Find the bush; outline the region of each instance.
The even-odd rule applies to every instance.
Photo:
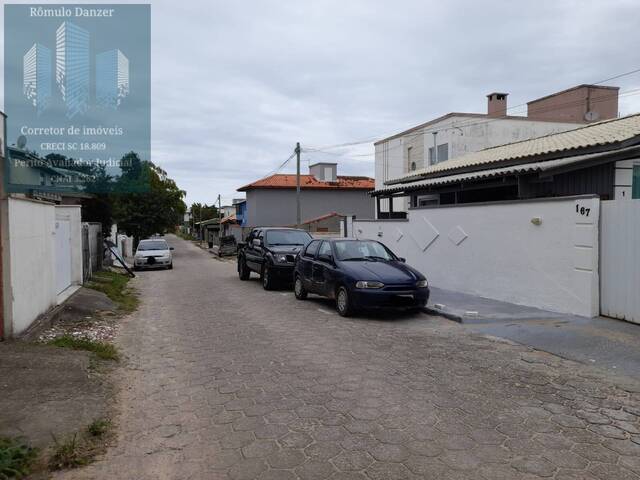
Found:
[[[37,456],[37,450],[31,447],[25,442],[19,439],[4,438],[0,437],[0,480],[11,479],[21,479],[27,476],[30,472],[30,467]]]

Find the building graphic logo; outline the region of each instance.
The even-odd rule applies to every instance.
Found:
[[[38,116],[48,108],[52,95],[52,71],[51,50],[41,44],[35,43],[23,57],[23,67],[24,71],[23,80],[23,93],[26,98],[35,107]]]
[[[96,104],[101,107],[116,109],[121,103],[124,98],[128,96],[129,92],[129,60],[120,50],[116,49],[101,53],[96,56]]]
[[[56,64],[55,77],[58,88],[67,109],[67,117],[72,118],[79,114],[83,114],[87,112],[89,104],[90,80],[89,49],[89,32],[82,28],[70,22],[63,22],[56,31]]]
[[[90,32],[71,22],[65,21],[56,29],[55,48],[55,82],[59,96],[64,105],[67,118],[71,119],[77,116],[86,114],[91,106],[91,71]],[[114,49],[95,55],[95,106],[116,110],[130,93],[129,74],[129,59],[118,49]],[[53,75],[51,50],[36,42],[23,57],[23,94],[36,110],[38,117],[52,104],[52,93]]]

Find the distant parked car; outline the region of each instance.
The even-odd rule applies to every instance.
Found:
[[[251,230],[245,242],[239,244],[237,260],[238,275],[241,280],[248,280],[252,271],[258,273],[261,277],[263,287],[266,291],[275,288],[278,282],[285,282],[290,284],[293,280],[293,271],[296,257],[299,251],[312,240],[311,235],[305,230],[289,228],[269,227],[259,227]]]
[[[143,239],[139,243],[134,258],[134,270],[138,270],[146,268],[164,268],[173,269],[172,254],[173,247],[169,246],[166,240],[159,238]]]
[[[332,239],[324,240],[316,239],[309,243],[297,258],[294,273],[294,291],[297,299],[303,300],[311,293],[335,299],[337,312],[343,316],[349,316],[359,309],[389,307],[420,310],[427,303],[429,296],[428,282],[424,275],[406,264],[404,259],[397,256],[381,242],[370,240],[344,239]]]

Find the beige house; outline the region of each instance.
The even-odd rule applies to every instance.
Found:
[[[487,113],[470,113],[452,112],[381,140],[375,143],[375,178],[376,190],[383,188],[385,183],[419,170],[465,155],[488,148],[570,130],[594,121],[617,117],[618,101],[618,87],[582,85],[528,102],[526,116],[508,115],[507,93],[495,92],[487,95]],[[391,201],[383,199],[377,209],[377,218],[405,218],[408,205],[406,199],[396,198]],[[439,197],[426,197],[421,199],[422,205],[439,204]]]

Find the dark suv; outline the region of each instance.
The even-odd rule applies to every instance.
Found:
[[[293,279],[293,271],[296,257],[300,250],[313,239],[308,232],[299,229],[275,227],[258,227],[251,230],[245,242],[239,245],[237,261],[238,272],[240,280],[248,280],[252,271],[258,273],[261,277],[263,288],[269,290],[275,287],[278,282],[292,283]]]

